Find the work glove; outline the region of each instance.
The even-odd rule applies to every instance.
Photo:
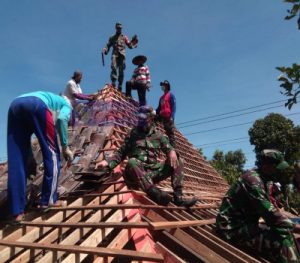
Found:
[[[71,162],[72,160],[73,162],[74,156],[74,155],[68,146],[64,146],[63,149],[63,155],[66,160]]]

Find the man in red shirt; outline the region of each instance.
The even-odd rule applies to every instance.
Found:
[[[163,125],[170,142],[173,147],[175,147],[175,128],[174,121],[176,110],[176,101],[175,97],[170,91],[170,83],[166,80],[164,80],[164,81],[160,83],[161,88],[164,93],[161,97],[159,101],[159,105],[157,109],[156,108],[156,112],[158,116],[158,120],[162,122]]]

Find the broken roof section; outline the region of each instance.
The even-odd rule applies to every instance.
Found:
[[[3,227],[0,231],[0,262],[33,262],[133,262],[260,262],[224,242],[215,235],[213,226],[220,201],[229,186],[203,157],[195,147],[184,138],[180,132],[176,130],[176,150],[184,160],[185,171],[184,192],[185,196],[196,195],[200,200],[195,207],[188,209],[171,204],[166,207],[158,206],[142,192],[128,189],[122,177],[125,161],[116,168],[113,173],[94,171],[95,162],[102,160],[104,156],[108,156],[124,142],[124,138],[136,123],[137,103],[124,97],[121,93],[107,84],[99,93],[98,100],[91,105],[79,105],[78,109],[81,119],[73,130],[69,130],[69,142],[76,157],[71,166],[67,168],[67,163],[63,162],[59,182],[60,199],[65,200],[65,207],[54,208],[44,211],[31,209],[21,227]],[[38,165],[38,173],[32,186],[27,189],[31,200],[37,200],[42,177],[42,157],[38,144],[34,141],[33,149]],[[164,190],[172,192],[170,181],[166,180],[159,184]],[[159,124],[158,129],[163,130]]]

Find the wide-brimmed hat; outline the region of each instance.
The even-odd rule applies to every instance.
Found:
[[[139,55],[137,56],[132,59],[132,63],[135,65],[138,65],[142,63],[143,64],[147,61],[147,57],[143,55]]]

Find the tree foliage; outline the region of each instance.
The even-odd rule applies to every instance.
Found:
[[[276,69],[283,73],[279,76],[278,80],[281,82],[280,87],[284,88],[283,89],[281,93],[285,95],[288,99],[285,105],[289,109],[291,109],[293,105],[297,103],[297,96],[299,95],[300,91],[300,65],[295,63],[290,67],[276,67]],[[288,14],[284,19],[289,20],[297,16],[300,10],[300,0],[285,0],[283,1],[287,3],[292,4],[292,8],[287,10]],[[298,29],[300,29],[300,16],[297,22],[298,22]]]
[[[207,159],[207,157],[205,156],[202,148],[198,148],[199,153],[203,156],[204,159]]]
[[[279,67],[275,68],[277,69],[282,72],[282,73],[277,80],[281,82],[280,87],[282,87],[284,91],[280,92],[289,98],[285,104],[285,106],[289,109],[291,109],[293,105],[297,103],[297,98],[300,92],[300,65],[299,65],[295,63],[290,67]]]
[[[224,152],[220,150],[216,150],[213,155],[212,160],[210,160],[211,165],[224,177],[226,181],[230,184],[234,183],[243,171],[244,163],[245,165],[246,159],[245,155],[240,149],[235,151],[230,151],[225,154],[224,153]]]
[[[277,181],[281,183],[285,200],[289,200],[289,206],[284,207],[288,210],[292,208],[299,208],[300,204],[300,198],[298,192],[291,192],[287,191],[291,183],[295,173],[293,166],[294,162],[299,159],[300,155],[300,127],[298,126],[295,127],[292,121],[280,114],[272,113],[262,119],[256,120],[252,127],[248,131],[250,138],[250,143],[255,146],[256,155],[264,149],[275,149],[279,150],[284,153],[286,161],[290,164],[290,168],[280,173]]]
[[[255,146],[255,153],[257,154],[264,149],[276,149],[284,153],[286,159],[291,165],[299,158],[300,154],[300,147],[299,126],[295,127],[292,121],[280,114],[275,113],[271,113],[264,118],[256,120],[253,125],[249,130],[248,133],[250,137],[250,143]]]
[[[284,0],[285,3],[288,3],[293,4],[291,8],[287,10],[288,14],[285,18],[287,20],[289,20],[293,18],[298,14],[300,7],[300,0]]]

